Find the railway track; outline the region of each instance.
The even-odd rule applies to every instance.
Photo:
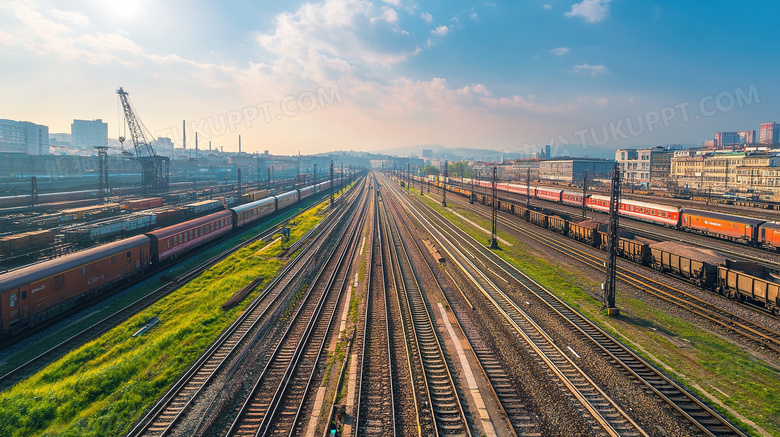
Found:
[[[549,335],[497,285],[474,264],[465,253],[456,247],[452,247],[451,257],[472,282],[493,305],[518,336],[524,340],[528,353],[535,357],[538,363],[546,368],[551,379],[558,380],[571,401],[594,429],[603,429],[604,435],[623,436],[646,435],[620,407],[589,378],[587,374],[560,349]],[[449,238],[457,238],[450,233]]]
[[[407,209],[417,217],[417,221],[431,233],[450,258],[457,262],[462,271],[474,270],[474,281],[482,290],[483,294],[507,319],[521,327],[522,320],[516,320],[516,315],[523,312],[495,283],[500,278],[509,279],[526,288],[529,293],[539,299],[564,322],[570,326],[619,368],[626,377],[642,384],[661,400],[676,410],[679,415],[706,435],[744,435],[742,432],[689,393],[578,313],[543,287],[450,224],[418,201],[414,201],[419,210],[410,205]],[[486,270],[494,270],[494,274],[484,272],[476,266],[477,261]],[[428,220],[434,223],[426,226]]]
[[[398,227],[398,217],[392,220],[384,202],[388,240],[391,247],[392,261],[398,285],[397,293],[400,304],[403,326],[410,358],[413,387],[422,434],[471,436],[471,432],[457,388],[430,313],[429,308],[410,260],[406,246],[401,237]]]
[[[226,379],[236,378],[241,375],[240,369],[250,358],[248,354],[252,347],[263,340],[262,336],[270,330],[270,326],[277,323],[276,319],[289,299],[296,285],[301,286],[300,282],[309,268],[330,255],[320,255],[320,249],[335,251],[335,244],[330,249],[324,248],[336,230],[338,223],[348,212],[349,208],[343,208],[337,213],[331,214],[314,240],[310,241],[297,257],[286,266],[283,272],[267,285],[259,297],[255,299],[236,321],[224,332],[131,430],[127,436],[163,436],[171,434],[179,422],[183,421],[190,408],[203,397],[210,383],[219,375],[227,375]],[[212,413],[212,417],[203,418],[198,428],[198,432],[214,424],[214,418],[224,406],[225,398],[213,400],[207,410]],[[335,237],[336,242],[344,235],[345,227]]]
[[[501,359],[496,352],[496,346],[485,337],[479,322],[471,316],[471,312],[474,308],[460,289],[460,292],[466,305],[461,305],[461,300],[456,297],[451,289],[444,287],[427,261],[425,267],[434,279],[440,292],[445,296],[448,305],[456,316],[457,324],[467,339],[477,361],[479,368],[488,381],[492,393],[499,402],[501,411],[511,427],[512,435],[541,435],[538,422],[534,417],[533,413],[526,408],[525,403],[521,395],[514,387]],[[424,252],[415,238],[411,238],[413,245],[422,258],[425,258]],[[409,235],[420,235],[412,230],[408,222],[402,221],[403,226]],[[450,276],[453,283],[457,286],[456,280]]]
[[[237,250],[262,239],[266,239],[280,230],[281,226],[277,226],[216,255],[205,260],[193,268],[166,283],[152,292],[99,321],[91,326],[62,341],[35,357],[0,377],[0,391],[4,391],[79,346],[111,329],[187,283]]]
[[[312,287],[308,289],[303,303],[292,318],[292,322],[282,337],[227,432],[226,436],[262,436],[278,433],[292,435],[300,416],[300,412],[313,379],[317,365],[321,358],[330,328],[347,281],[350,264],[357,246],[358,229],[367,208],[363,205],[360,215],[354,219],[345,235],[349,235],[327,263],[323,265]]]
[[[760,346],[780,354],[780,333],[768,328],[719,306],[672,286],[620,266],[618,266],[617,273],[619,279],[657,298],[688,311],[736,334],[751,342],[756,342]],[[578,260],[589,267],[602,272],[606,271],[602,257],[594,255],[576,247],[577,243],[569,242],[550,235],[544,229],[536,227],[522,227],[502,214],[498,214],[498,221],[506,228],[531,239],[551,249]],[[472,210],[483,218],[490,219],[482,209],[472,208]],[[650,268],[636,265],[637,270]],[[466,206],[464,202],[459,201],[462,206]]]
[[[368,273],[370,285],[365,295],[365,308],[362,340],[361,361],[357,396],[356,433],[362,436],[393,437],[397,433],[395,417],[395,401],[393,387],[393,370],[390,350],[392,346],[388,320],[389,321],[388,282],[385,270],[385,262],[383,249],[384,239],[379,221],[377,190],[374,190],[374,215],[372,223],[372,239]]]

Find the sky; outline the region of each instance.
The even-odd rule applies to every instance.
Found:
[[[758,130],[761,122],[780,121],[779,41],[780,2],[595,0],[427,1],[420,0],[226,1],[79,0],[59,1],[3,0],[0,4],[0,117],[49,125],[51,133],[69,132],[72,119],[101,119],[109,124],[109,138],[123,134],[117,89],[123,86],[150,135],[170,137],[180,147],[183,120],[187,120],[187,145],[192,148],[197,130],[201,149],[209,144],[236,152],[241,134],[243,151],[269,151],[275,154],[318,153],[336,150],[368,151],[431,144],[527,154],[550,144],[555,155],[596,156],[617,148],[677,144],[700,144],[720,131]]]

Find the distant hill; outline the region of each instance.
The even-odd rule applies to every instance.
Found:
[[[498,151],[489,149],[467,148],[451,148],[436,144],[429,144],[425,145],[418,145],[401,147],[374,151],[373,153],[385,154],[395,156],[413,156],[422,157],[423,149],[429,149],[433,151],[435,157],[444,157],[445,154],[447,159],[462,160],[471,160],[494,161],[513,159],[524,157],[519,154],[505,153]]]

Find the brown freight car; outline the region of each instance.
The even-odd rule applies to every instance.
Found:
[[[0,238],[0,255],[8,257],[20,254],[49,245],[54,244],[54,232],[50,230],[41,230],[39,231],[32,231],[8,236]]]
[[[568,221],[558,216],[552,215],[548,217],[548,228],[553,231],[559,233],[563,235],[568,235]]]
[[[141,273],[151,264],[150,249],[150,240],[147,236],[141,235],[75,253],[0,275],[0,328],[4,334],[15,334],[25,326],[30,326],[40,323],[76,306],[108,289],[111,285]]]
[[[529,222],[541,227],[546,228],[548,227],[548,215],[538,211],[529,211],[529,218],[528,220]]]
[[[595,247],[599,247],[601,243],[601,234],[599,231],[599,227],[604,224],[592,220],[578,223],[570,221],[569,224],[569,230],[568,237],[583,242]]]
[[[122,208],[130,211],[143,210],[157,207],[162,206],[164,200],[160,197],[153,197],[155,198],[150,198],[134,199],[126,201]]]
[[[780,317],[780,284],[722,266],[718,267],[718,292],[726,295],[733,299],[740,300],[744,300],[748,299],[754,302],[762,304],[776,315]]]

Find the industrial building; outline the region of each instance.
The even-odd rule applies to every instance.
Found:
[[[86,147],[106,146],[108,143],[108,125],[100,119],[92,120],[82,120],[74,119],[71,125],[71,141],[73,146]]]
[[[4,119],[0,119],[0,153],[24,153],[28,155],[49,155],[49,131],[48,126],[40,125],[25,121],[16,121]]]

